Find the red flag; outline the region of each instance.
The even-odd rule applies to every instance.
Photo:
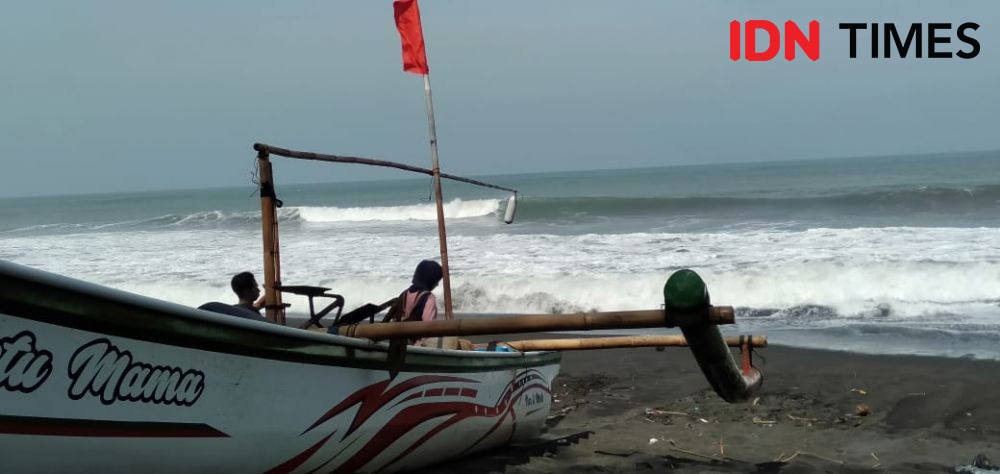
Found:
[[[400,35],[402,44],[403,67],[404,71],[423,75],[429,72],[426,58],[419,10],[416,0],[395,0],[393,3],[396,25]]]

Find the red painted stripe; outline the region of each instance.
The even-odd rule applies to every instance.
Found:
[[[420,398],[423,394],[423,392],[418,391],[408,396],[401,401],[401,403],[404,402],[415,399]]]
[[[424,375],[414,377],[389,388],[390,379],[370,385],[357,391],[330,409],[301,434],[310,431],[331,418],[353,406],[360,403],[361,405],[350,428],[344,436],[348,435],[356,430],[360,425],[381,408],[406,391],[431,383],[446,382],[479,383],[474,380],[449,376]]]
[[[461,393],[459,388],[446,388],[444,392],[445,397],[446,396],[457,396]]]
[[[438,388],[434,389],[430,389],[425,391],[425,397],[440,396],[443,394],[444,389],[442,388]]]
[[[333,432],[326,436],[309,448],[292,458],[278,466],[270,470],[265,474],[285,474],[293,471],[304,463],[332,437],[337,432]]]
[[[462,389],[461,390],[460,395],[464,397],[471,397],[473,398],[477,396],[478,392],[478,391],[474,389],[464,388]]]

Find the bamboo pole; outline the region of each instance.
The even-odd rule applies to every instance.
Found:
[[[665,310],[641,310],[635,311],[597,312],[591,313],[526,315],[486,318],[469,318],[457,320],[442,320],[355,325],[343,326],[337,330],[340,335],[378,340],[384,339],[482,335],[512,333],[544,332],[578,330],[623,329],[664,327],[671,317]],[[733,308],[729,306],[714,306],[702,315],[700,324],[734,324]]]
[[[281,285],[281,266],[279,238],[280,237],[278,219],[276,213],[276,207],[272,206],[272,210],[275,214],[272,218],[273,226],[272,249],[274,278],[273,276],[273,286],[276,290],[275,301],[276,308],[274,313],[276,322],[281,325],[286,325],[286,318],[285,309],[283,305],[282,292],[277,290]]]
[[[443,208],[443,197],[442,193],[435,124],[431,88],[429,80],[429,74],[425,73],[423,77],[427,111],[434,186],[441,262],[443,281],[443,291],[446,320],[453,320],[452,303],[445,223],[445,218]]]
[[[260,143],[256,143],[253,148],[258,151],[265,150],[272,155],[295,159],[341,163],[358,164],[392,168],[424,174],[432,177],[434,170],[390,161],[358,157],[323,154],[293,150]],[[441,178],[448,179],[484,187],[517,193],[517,190],[447,173],[439,173]]]
[[[659,347],[687,347],[688,343],[683,335],[661,335],[659,336],[632,336],[577,338],[543,339],[512,341],[500,342],[522,352],[539,351],[588,350],[622,348]],[[753,347],[767,347],[767,336],[749,336],[746,341]],[[745,339],[738,337],[726,337],[725,341],[728,347],[740,347]]]
[[[269,152],[265,149],[259,149],[258,154],[259,185],[260,189],[264,268],[264,282],[266,317],[272,321],[284,325],[284,313],[281,306],[281,295],[277,288],[280,284],[280,259],[277,240],[278,230],[271,164],[269,160]]]

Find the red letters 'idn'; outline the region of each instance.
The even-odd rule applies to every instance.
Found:
[[[737,62],[743,53],[747,61],[769,61],[777,56],[782,47],[781,31],[773,22],[766,20],[749,20],[745,22],[743,34],[745,41],[741,53],[741,25],[738,20],[730,21],[730,59]],[[792,20],[784,22],[784,40],[785,58],[790,61],[795,59],[797,45],[813,61],[818,60],[820,55],[820,26],[818,21],[814,20],[809,22],[808,37]],[[758,31],[766,32],[768,44],[765,50],[757,51],[757,35]]]

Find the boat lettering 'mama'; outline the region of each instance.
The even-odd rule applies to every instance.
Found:
[[[193,369],[186,370],[169,366],[158,366],[134,361],[131,352],[116,347],[107,339],[101,338],[80,347],[73,355],[68,366],[71,383],[67,393],[71,399],[78,400],[89,394],[98,398],[107,406],[117,401],[122,401],[191,406],[199,399],[204,389],[204,373]]]

